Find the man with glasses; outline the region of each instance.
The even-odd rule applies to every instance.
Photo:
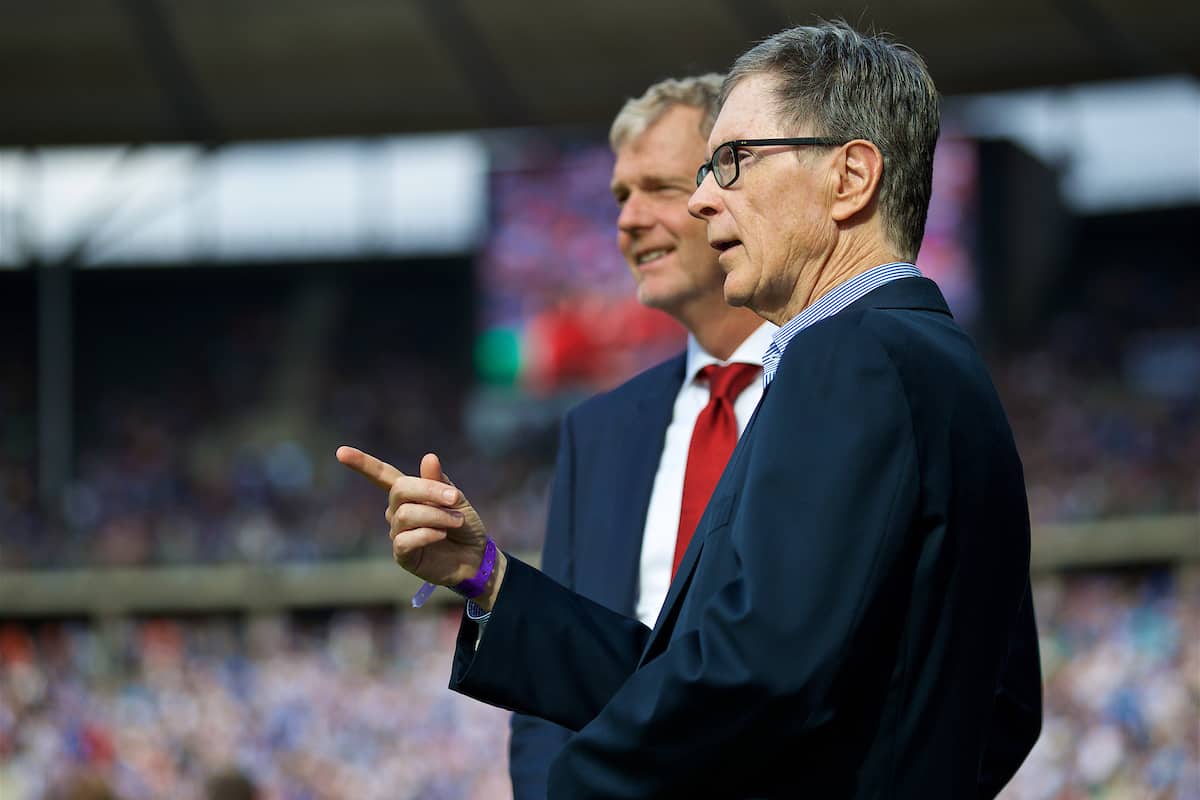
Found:
[[[619,613],[652,627],[668,590],[674,566],[683,553],[720,472],[762,395],[761,360],[775,329],[749,309],[730,307],[723,298],[724,275],[707,240],[705,224],[688,214],[696,164],[707,155],[706,137],[717,114],[722,76],[713,74],[658,82],[624,105],[612,123],[609,139],[616,158],[610,187],[618,206],[617,240],[634,278],[640,303],[669,313],[689,331],[687,351],[569,412],[562,426],[541,570],[567,587]],[[545,799],[548,765],[572,732],[543,720],[517,713],[513,718],[509,757],[514,800]],[[723,440],[719,435],[722,421],[729,427]],[[720,390],[732,393],[727,403]]]
[[[938,127],[937,93],[920,57],[882,37],[864,37],[842,22],[785,30],[740,56],[725,81],[723,103],[689,209],[706,222],[709,244],[719,252],[726,300],[780,325],[764,358],[765,394],[705,509],[652,631],[566,589],[495,548],[462,492],[446,486],[436,455],[425,456],[421,477],[407,477],[356,452],[340,456],[389,489],[394,555],[404,568],[469,596],[451,677],[451,688],[495,704],[535,714],[577,731],[550,767],[551,798],[741,797],[940,798],[994,797],[1016,770],[1039,734],[1041,714],[1040,679],[1028,575],[1029,527],[1021,467],[1003,410],[975,347],[953,320],[939,291],[913,264],[923,235]]]

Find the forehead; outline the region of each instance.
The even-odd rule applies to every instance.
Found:
[[[746,138],[768,138],[789,135],[779,117],[775,95],[776,79],[769,74],[757,73],[747,76],[738,82],[726,97],[708,140],[709,151],[727,141]]]
[[[704,156],[705,143],[700,131],[704,111],[696,107],[676,104],[638,135],[633,137],[618,148],[613,173],[613,183],[635,182],[642,176],[648,174],[668,175],[677,172],[691,176]]]

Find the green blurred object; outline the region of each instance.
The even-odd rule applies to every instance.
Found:
[[[498,327],[485,331],[479,336],[475,348],[475,361],[477,375],[484,383],[495,386],[511,386],[516,383],[520,370],[520,337],[516,328]]]

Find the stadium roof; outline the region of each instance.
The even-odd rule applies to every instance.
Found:
[[[1156,74],[1199,72],[1200,4],[1163,0],[921,0],[903,3],[755,0],[338,0],[244,0],[42,0],[36,3],[6,3],[0,34],[0,146],[185,140],[218,143],[233,140],[376,134],[548,124],[605,125],[623,100],[660,77],[724,68],[747,43],[815,15],[846,18],[858,25],[891,32],[925,56],[943,93],[981,92]]]

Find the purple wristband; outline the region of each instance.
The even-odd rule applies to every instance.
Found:
[[[488,536],[482,561],[476,574],[471,578],[464,581],[453,587],[453,591],[468,599],[478,598],[485,590],[495,566],[497,555],[497,550],[494,540]]]
[[[424,604],[437,588],[436,585],[430,582],[425,582],[411,600],[411,604],[413,608],[421,608]]]

